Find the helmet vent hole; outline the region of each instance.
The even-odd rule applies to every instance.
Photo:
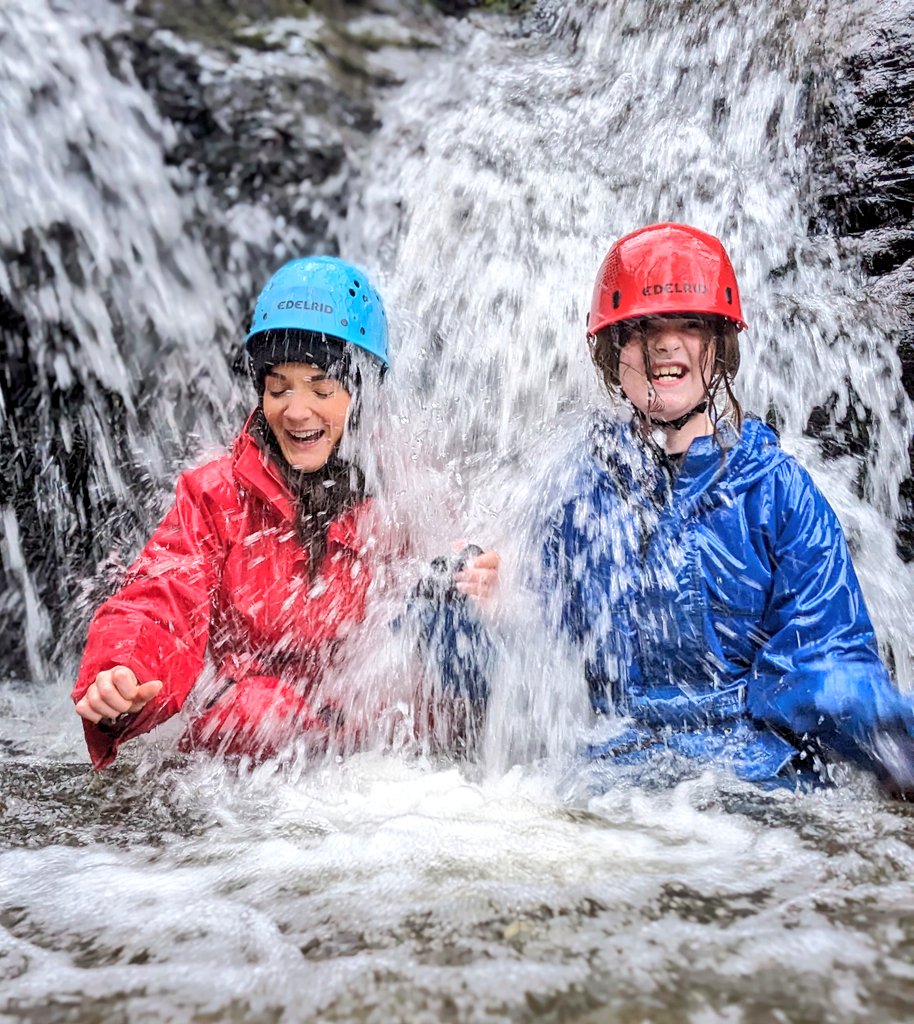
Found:
[[[360,288],[360,284],[358,280],[353,280],[353,284],[356,289]]]
[[[356,293],[357,292],[353,289],[350,289],[349,292],[350,296],[355,297]]]
[[[621,292],[617,290],[613,292],[612,298],[613,308],[618,309],[621,303]]]
[[[364,327],[360,328],[360,334],[364,336],[366,332]]]
[[[732,305],[732,290],[730,287],[726,287],[725,292],[726,300],[729,305]]]
[[[347,325],[348,327],[348,321],[346,318],[342,318],[340,322],[342,326],[346,327]]]

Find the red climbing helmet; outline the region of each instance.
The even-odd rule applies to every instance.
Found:
[[[666,314],[689,313],[720,315],[732,321],[739,330],[745,329],[736,277],[724,247],[716,237],[689,226],[675,223],[660,223],[639,229],[621,238],[613,244],[602,263],[595,284],[587,328],[589,337],[608,325],[633,318]]]

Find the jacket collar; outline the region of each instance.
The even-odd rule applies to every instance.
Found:
[[[746,418],[740,434],[730,421],[722,421],[719,426],[720,443],[711,435],[693,439],[678,472],[674,486],[675,499],[670,510],[675,516],[688,517],[701,502],[714,502],[721,491],[732,495],[744,490],[772,469],[772,450],[783,456],[776,434],[758,419]],[[597,469],[600,478],[609,467],[625,493],[649,500],[648,495],[656,493],[662,479],[658,465],[632,423],[598,416],[592,429],[593,452],[591,466]]]
[[[250,429],[256,413],[252,413],[248,418],[242,430],[233,445],[233,472],[238,483],[274,509],[286,520],[294,523],[296,517],[294,503],[292,496],[285,484],[275,463],[263,449]]]
[[[332,521],[328,528],[327,537],[328,545],[335,544],[356,552],[360,552],[364,545],[363,531],[359,529],[361,513],[368,507],[368,501],[363,501],[358,505],[348,509],[343,515]]]
[[[743,422],[741,434],[730,422],[721,422],[719,430],[723,445],[710,435],[695,439],[689,447],[673,487],[675,497],[671,512],[681,518],[688,518],[698,506],[715,504],[745,491],[772,469],[771,451],[776,449],[781,455],[776,435],[761,421],[749,418]]]

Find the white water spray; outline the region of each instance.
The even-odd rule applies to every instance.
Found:
[[[372,752],[331,764],[264,765],[247,773],[213,760],[174,762],[173,736],[159,732],[136,743],[117,770],[89,780],[73,711],[48,688],[0,693],[0,837],[0,1014],[26,1019],[486,1021],[684,1020],[697,1023],[818,1018],[845,1024],[905,1017],[910,1007],[912,841],[909,818],[879,802],[860,778],[816,795],[771,794],[711,776],[656,790],[607,783],[569,758],[584,714],[580,670],[563,652],[547,650],[532,617],[495,693],[482,770]],[[428,557],[462,537],[501,548],[515,583],[538,554],[537,522],[558,494],[584,406],[602,400],[583,346],[583,319],[595,270],[611,239],[649,220],[681,219],[720,234],[734,256],[751,318],[739,395],[757,413],[777,406],[786,443],[814,473],[848,528],[882,640],[910,685],[910,647],[901,617],[914,589],[890,539],[894,497],[912,421],[893,352],[874,328],[885,312],[860,303],[861,273],[831,242],[808,239],[802,211],[804,76],[850,46],[845,6],[782,3],[542,3],[526,37],[489,21],[454,23],[384,112],[384,127],[365,157],[365,194],[350,214],[346,255],[385,268],[397,353],[381,454],[387,490],[380,496]],[[209,281],[205,261],[160,208],[181,210],[156,154],[163,126],[135,84],[112,77],[95,47],[81,41],[77,16],[23,3],[3,8],[0,61],[28,53],[54,84],[61,61],[76,98],[67,116],[32,139],[50,165],[81,116],[104,154],[91,177],[51,175],[47,206],[16,178],[40,228],[46,209],[82,227],[86,283],[62,299],[68,322],[94,339],[108,337],[92,296],[114,289],[118,314],[158,323],[159,300],[129,306],[146,268],[158,294],[180,313]],[[874,422],[864,501],[855,492],[859,464],[849,456],[825,465],[803,430],[810,409],[836,393],[841,403],[865,402]],[[217,363],[205,334],[220,331],[217,310],[207,306],[160,375],[171,389],[198,356]],[[131,383],[139,356],[101,343],[106,386]],[[132,438],[166,474],[178,401],[163,431]],[[116,487],[119,450],[99,441],[96,487]],[[143,256],[100,284],[95,267],[116,267],[135,230]],[[108,182],[123,203],[103,228],[109,201],[96,186],[109,167],[129,170]],[[162,237],[181,254],[182,276],[158,252]],[[209,440],[227,436],[217,421],[198,428]],[[369,657],[397,668],[396,649]],[[89,374],[77,352],[68,373]],[[4,65],[27,82],[35,69]]]

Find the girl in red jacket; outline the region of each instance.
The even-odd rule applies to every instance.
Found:
[[[174,504],[134,564],[123,587],[98,610],[92,622],[73,697],[95,768],[111,764],[121,743],[155,727],[179,711],[199,678],[208,653],[216,672],[182,739],[182,747],[266,757],[302,732],[324,739],[338,718],[338,709],[316,697],[321,675],[333,661],[340,641],[362,619],[373,573],[371,512],[359,467],[339,457],[339,445],[368,375],[381,376],[388,364],[386,319],[380,297],[361,270],[334,257],[311,257],[288,262],[269,280],[258,300],[245,349],[260,402],[227,455],[180,476]],[[496,580],[497,556],[490,552],[476,558],[461,575],[459,590],[477,597],[486,595]]]

